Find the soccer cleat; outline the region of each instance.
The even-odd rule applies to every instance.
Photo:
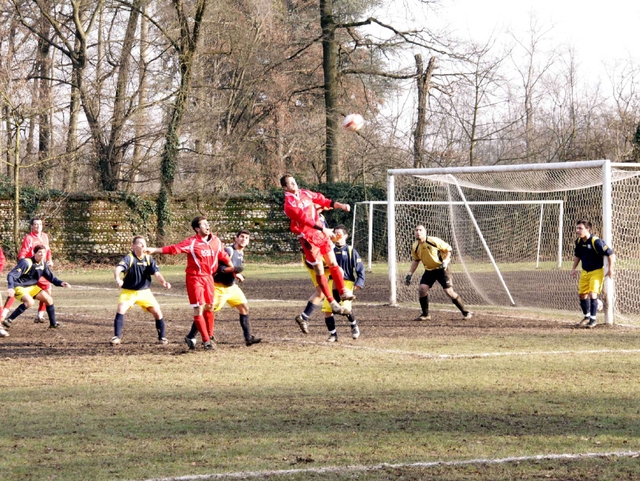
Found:
[[[12,325],[12,320],[10,319],[6,319],[2,321],[2,326],[4,326],[6,328],[10,328]]]
[[[466,319],[471,319],[473,317],[473,313],[469,311],[465,311],[467,312],[463,313],[463,318]]]
[[[346,316],[351,314],[351,311],[347,308],[341,305],[334,299],[330,304],[333,313],[341,315]]]
[[[7,331],[1,327],[0,328],[0,337],[9,337],[9,335]]]
[[[414,319],[414,321],[418,322],[422,322],[431,320],[431,316],[429,315],[421,315]]]
[[[588,323],[587,322],[586,328],[591,329],[595,327],[596,325],[596,320],[595,318],[591,318]]]
[[[216,349],[216,345],[210,341],[206,341],[208,342],[205,342],[203,347],[204,347],[205,350],[214,350]]]
[[[261,342],[261,338],[256,338],[255,336],[251,336],[249,339],[245,340],[245,342],[246,346],[250,346]]]
[[[590,317],[588,316],[584,316],[584,317],[581,321],[576,324],[575,325],[576,328],[583,327],[590,321]]]
[[[196,338],[191,338],[187,336],[184,339],[187,345],[190,350],[194,350],[196,348],[197,340]]]
[[[337,333],[333,333],[328,337],[327,342],[337,342],[338,340],[338,338]]]
[[[355,324],[351,326],[351,330],[352,338],[354,339],[358,339],[360,335],[360,332],[357,324]]]
[[[164,345],[168,344],[168,340],[167,339],[163,337],[158,339],[158,343]]]
[[[309,330],[307,321],[301,316],[303,315],[299,315],[297,316],[296,316],[295,320],[299,327],[303,334],[309,334]]]
[[[46,322],[44,318],[45,317],[40,317],[38,314],[35,318],[34,323],[38,324],[39,323],[44,323]]]
[[[121,344],[121,338],[117,336],[115,336],[110,340],[110,344],[113,345],[117,345]]]
[[[352,291],[348,289],[344,289],[340,294],[340,299],[343,301],[354,301],[356,298]]]
[[[50,329],[55,329],[64,327],[62,323],[56,322],[55,324],[51,324],[47,327]]]

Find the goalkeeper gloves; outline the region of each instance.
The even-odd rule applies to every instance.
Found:
[[[450,261],[450,258],[442,261],[440,268],[444,270],[446,270]]]
[[[244,267],[242,266],[234,266],[234,272],[237,274],[242,273],[244,271]]]
[[[411,283],[412,273],[411,275],[410,273],[406,275],[405,279],[405,283],[408,287]]]

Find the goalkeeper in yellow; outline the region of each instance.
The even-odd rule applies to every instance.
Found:
[[[439,238],[427,236],[425,227],[419,224],[415,229],[415,236],[416,240],[413,244],[411,249],[413,261],[405,278],[406,285],[411,285],[411,278],[421,261],[424,266],[425,270],[420,281],[419,290],[419,300],[422,312],[414,321],[430,321],[428,292],[435,282],[439,282],[445,292],[460,311],[465,319],[471,319],[472,313],[465,308],[460,296],[453,290],[451,280],[448,271],[448,267],[451,257],[451,246]]]

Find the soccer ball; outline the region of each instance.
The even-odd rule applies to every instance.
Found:
[[[345,130],[354,132],[359,130],[364,124],[364,118],[359,114],[349,114],[343,119],[342,125]]]
[[[602,311],[604,306],[603,303],[604,302],[600,299],[597,299],[597,311]]]

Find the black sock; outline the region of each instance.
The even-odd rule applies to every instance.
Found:
[[[124,323],[124,315],[122,314],[117,313],[114,320],[114,334],[117,338],[122,336],[123,327]]]
[[[351,325],[353,325],[357,322],[354,316],[353,315],[353,311],[351,311],[352,313],[346,316]]]
[[[422,309],[422,315],[424,316],[428,316],[429,314],[429,301],[428,294],[427,296],[421,297],[419,299],[420,305]]]
[[[302,316],[304,320],[308,320],[312,314],[312,313],[320,306],[307,301],[307,304],[302,314]]]
[[[240,314],[239,317],[239,321],[242,328],[244,337],[246,341],[250,340],[251,336],[250,332],[249,315],[247,314]]]
[[[11,314],[8,318],[10,320],[14,320],[26,310],[27,308],[24,304],[20,304]]]
[[[595,319],[597,315],[597,309],[598,305],[597,302],[597,298],[595,299],[590,299],[590,312],[591,318]]]
[[[327,327],[327,329],[331,332],[335,331],[336,327],[335,326],[335,317],[332,315],[328,317],[325,317],[325,323]]]
[[[56,325],[56,318],[55,309],[54,305],[49,305],[45,307],[49,318],[50,324],[52,326]]]
[[[195,321],[192,325],[190,330],[186,337],[187,337],[191,339],[197,338],[196,337],[198,333],[198,330],[196,326]]]
[[[582,299],[581,297],[580,301],[580,305],[582,310],[582,312],[585,317],[589,316],[590,305],[589,300],[588,298]]]
[[[453,304],[464,314],[466,314],[468,311],[467,312],[463,303],[462,304],[461,296],[456,297],[458,298],[452,299]]]
[[[164,319],[160,319],[155,321],[156,328],[158,335],[159,340],[165,338],[165,324]]]

